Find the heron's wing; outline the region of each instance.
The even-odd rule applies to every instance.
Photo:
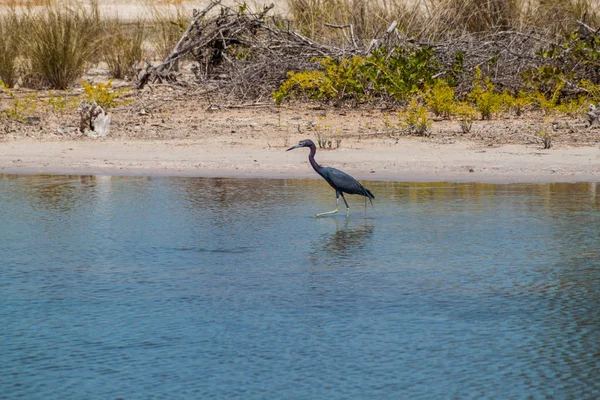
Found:
[[[363,186],[355,179],[351,176],[344,172],[334,168],[328,167],[323,167],[323,176],[334,189],[339,190],[345,193],[352,194],[357,194],[372,198],[375,198],[370,191]]]

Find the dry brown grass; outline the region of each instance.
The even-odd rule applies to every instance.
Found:
[[[144,58],[144,46],[145,34],[147,33],[146,22],[141,19],[128,23],[116,18],[108,20],[103,21],[104,39],[101,52],[103,60],[107,63],[109,72],[112,78],[123,79],[133,77],[135,73],[134,69],[134,65],[141,62]]]
[[[429,40],[436,40],[460,37],[466,34],[489,33],[506,30],[517,30],[522,31],[534,29],[553,38],[572,32],[577,28],[577,19],[582,21],[593,27],[600,25],[599,7],[594,0],[416,0],[412,1],[392,0],[288,0],[290,14],[295,26],[308,36],[325,41],[343,41],[347,39],[341,31],[329,28],[325,24],[352,26],[352,30],[358,40],[367,41],[385,31],[392,21],[398,21],[398,28],[408,36]]]
[[[572,33],[578,29],[577,21],[581,21],[591,26],[596,28],[600,26],[600,9],[598,3],[593,0],[531,0],[525,2],[521,8],[520,13],[520,28],[523,30],[529,28],[534,27],[545,32],[551,36],[563,35],[566,33]]]
[[[162,60],[166,58],[170,53],[188,24],[191,17],[185,13],[184,9],[180,7],[181,2],[169,3],[172,7],[161,7],[153,3],[146,3],[148,12],[147,18],[149,26],[147,38],[151,45],[155,53],[155,58]]]
[[[23,0],[19,1],[15,0],[0,0],[0,6],[15,7],[29,7],[44,6],[56,3],[56,0]]]
[[[431,0],[430,14],[428,16],[428,34],[438,37],[448,34],[453,35],[461,35],[465,33],[475,33],[514,29],[519,17],[519,0]]]
[[[153,3],[156,5],[165,5],[180,6],[187,2],[189,2],[185,0],[157,0],[157,1]]]
[[[19,29],[23,19],[12,9],[8,13],[0,15],[0,80],[9,87],[13,87],[17,82],[18,78],[18,60],[21,53],[21,39],[19,35]]]
[[[385,0],[381,2],[369,0],[288,0],[289,9],[295,25],[303,34],[315,38],[320,38],[326,41],[334,41],[345,40],[352,43],[352,35],[356,41],[362,42],[378,36],[387,29],[394,20],[398,21],[398,30],[406,32],[412,32],[418,30],[423,21],[419,2],[409,5],[400,0]],[[327,25],[346,26],[344,31]]]

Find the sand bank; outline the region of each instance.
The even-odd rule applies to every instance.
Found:
[[[287,153],[282,145],[275,146],[264,140],[254,140],[246,142],[233,142],[227,139],[129,140],[125,139],[43,140],[22,138],[0,142],[0,173],[17,174],[66,174],[133,175],[266,178],[319,178],[307,162],[307,149],[302,149]],[[317,151],[317,160],[322,164],[339,168],[363,180],[424,181],[523,182],[559,182],[600,181],[600,150],[596,147],[578,147],[542,150],[535,146],[511,145],[485,147],[478,143],[463,142],[439,144],[404,138],[393,144],[364,141],[341,149]]]

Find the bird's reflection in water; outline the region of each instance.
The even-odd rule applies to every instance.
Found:
[[[374,231],[373,225],[366,223],[351,224],[349,219],[342,221],[338,219],[321,220],[321,222],[331,223],[335,224],[335,232],[323,234],[315,245],[315,250],[313,253],[313,261],[315,261],[323,255],[332,256],[337,259],[344,260],[356,259],[356,255],[362,252],[369,243]]]

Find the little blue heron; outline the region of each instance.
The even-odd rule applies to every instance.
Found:
[[[341,196],[346,206],[346,215],[348,218],[350,209],[343,193],[352,194],[356,194],[364,196],[370,200],[372,206],[372,201],[375,197],[372,193],[355,179],[349,175],[337,169],[329,167],[324,167],[318,164],[314,158],[316,151],[316,146],[311,140],[307,139],[299,142],[299,144],[288,149],[287,151],[303,147],[310,147],[310,152],[308,157],[311,165],[316,172],[325,179],[336,192],[336,209],[332,211],[318,214],[314,216],[317,217],[338,213],[339,209],[339,196]]]

